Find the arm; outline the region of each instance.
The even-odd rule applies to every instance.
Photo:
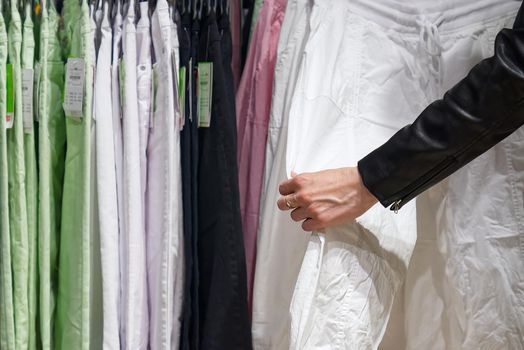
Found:
[[[498,143],[524,124],[524,7],[521,6],[513,28],[501,30],[496,39],[494,56],[483,61],[474,67],[467,77],[446,93],[443,99],[432,103],[412,124],[402,129],[383,145],[361,160],[357,166],[366,187],[385,206],[392,205],[392,209],[397,210],[404,204],[462,167]]]
[[[333,169],[315,173],[301,174],[281,184],[278,205],[281,210],[294,209],[290,216],[296,221],[304,221],[302,227],[308,231],[315,230],[357,218],[365,212],[379,200],[386,207],[391,205],[393,210],[397,210],[420,193],[439,182],[495,145],[524,124],[524,6],[520,7],[513,29],[504,29],[497,36],[494,56],[481,62],[472,69],[467,77],[445,94],[444,98],[433,103],[424,110],[414,123],[402,129],[383,145],[361,160],[356,168]]]

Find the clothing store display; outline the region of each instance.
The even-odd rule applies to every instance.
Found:
[[[237,156],[239,167],[239,177],[240,199],[246,258],[248,273],[248,298],[250,305],[252,298],[253,278],[255,273],[256,251],[256,244],[258,225],[265,156],[268,131],[275,64],[280,28],[284,15],[286,5],[285,1],[275,0],[277,1],[266,1],[260,14],[259,23],[254,31],[252,40],[262,45],[251,45],[243,75],[237,95],[237,122],[238,144]]]
[[[21,2],[0,0],[0,348],[8,350],[98,349],[167,350],[446,349],[523,348],[524,305],[522,301],[524,213],[524,131],[519,120],[524,58],[521,46],[523,10],[510,30],[520,3],[514,0],[452,0],[404,2],[397,0],[192,0],[175,2],[167,0],[68,0]],[[304,231],[291,210],[280,211],[280,184],[298,174],[358,166],[364,185],[381,201],[357,219],[310,233]],[[308,203],[308,175],[297,177],[297,203]]]

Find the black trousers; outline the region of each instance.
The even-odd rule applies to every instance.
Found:
[[[252,348],[251,334],[247,304],[246,271],[240,213],[236,154],[236,123],[229,82],[232,77],[231,70],[224,69],[223,48],[215,14],[211,13],[200,22],[200,33],[198,61],[213,62],[213,88],[211,121],[210,128],[199,128],[198,199],[198,219],[199,316],[200,348],[207,350],[215,349],[226,350],[248,350]]]
[[[183,194],[184,220],[183,224],[184,232],[185,278],[184,301],[182,315],[182,324],[180,346],[182,350],[199,350],[199,334],[198,283],[199,279],[198,270],[198,252],[197,248],[198,230],[198,210],[197,201],[198,185],[197,181],[198,161],[198,119],[192,115],[193,109],[192,103],[193,93],[191,87],[194,82],[193,66],[197,58],[198,34],[198,25],[194,27],[196,33],[193,33],[191,14],[187,13],[182,16],[178,29],[178,33],[180,48],[180,66],[186,68],[185,85],[185,125],[181,133],[181,157]]]

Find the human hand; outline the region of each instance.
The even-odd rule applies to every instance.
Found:
[[[306,231],[315,231],[356,219],[379,201],[366,188],[356,167],[333,169],[312,173],[292,174],[292,179],[282,182],[279,188],[281,196],[277,203],[280,210],[292,210],[291,217],[296,222],[303,221],[302,228]]]

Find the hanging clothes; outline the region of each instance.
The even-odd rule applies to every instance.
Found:
[[[200,21],[200,34],[198,52],[198,68],[204,67],[201,62],[212,62],[212,107],[209,127],[200,127],[199,133],[198,204],[199,225],[198,232],[200,339],[200,347],[205,348],[249,349],[252,347],[247,308],[247,299],[246,276],[240,215],[236,153],[236,119],[231,97],[227,93],[227,79],[223,66],[221,39],[217,24],[216,14],[212,11]],[[199,121],[204,117],[199,109]]]
[[[116,183],[118,212],[119,240],[119,247],[118,251],[119,259],[119,288],[120,292],[118,308],[119,312],[119,331],[121,332],[123,328],[123,309],[122,290],[123,282],[122,275],[125,271],[123,266],[125,254],[124,238],[125,234],[124,205],[123,188],[123,145],[122,130],[123,96],[120,96],[121,84],[119,70],[120,66],[122,37],[122,28],[123,24],[122,11],[122,3],[119,1],[114,2],[113,36],[111,78],[112,111],[113,127],[114,152],[115,160]]]
[[[237,128],[239,144],[237,151],[237,158],[239,166],[239,179],[240,201],[248,278],[248,294],[249,306],[252,302],[252,292],[256,261],[256,246],[261,196],[268,128],[270,113],[274,74],[280,29],[284,17],[286,1],[275,0],[277,1],[266,1],[260,15],[260,19],[253,34],[252,40],[261,45],[251,45],[238,92],[236,98]]]
[[[0,246],[1,250],[0,261],[1,282],[0,285],[0,348],[15,349],[15,335],[14,314],[13,295],[12,260],[10,236],[8,170],[6,165],[8,161],[7,134],[7,74],[6,70],[8,51],[8,40],[4,17],[0,14],[0,160],[2,164],[0,168],[1,175],[0,180]]]
[[[198,274],[197,243],[198,221],[197,193],[198,149],[198,118],[193,117],[192,104],[193,68],[194,70],[193,49],[195,45],[192,41],[193,35],[193,30],[198,31],[197,26],[192,27],[191,13],[185,11],[181,17],[181,22],[178,28],[178,35],[180,42],[180,85],[181,93],[180,106],[184,119],[184,126],[180,135],[181,143],[182,191],[183,206],[184,258],[185,263],[184,274],[184,288],[180,348],[185,350],[192,349],[198,349]]]
[[[516,349],[524,346],[522,338],[523,307],[521,296],[522,267],[523,261],[520,246],[522,239],[522,199],[521,195],[523,163],[521,153],[524,137],[522,127],[492,149],[473,161],[441,183],[420,196],[417,205],[418,220],[421,227],[404,288],[402,314],[396,319],[406,324],[400,337],[405,349],[420,349],[461,348],[465,349],[506,348]],[[509,1],[484,1],[461,4],[452,13],[468,13],[446,26],[429,21],[421,22],[424,32],[432,34],[421,48],[427,62],[439,56],[440,68],[429,72],[434,81],[435,91],[427,98],[431,100],[441,98],[443,92],[449,89],[480,60],[492,56],[496,34],[503,28],[511,27],[520,3]],[[383,341],[383,349],[396,349],[395,343],[390,344]],[[420,305],[429,305],[422,313]],[[427,64],[431,69],[436,66]]]
[[[103,285],[103,349],[114,350],[120,349],[120,319],[119,314],[120,294],[119,216],[118,203],[114,131],[113,122],[113,108],[106,108],[113,105],[111,90],[112,86],[111,66],[112,44],[111,15],[108,2],[103,2],[99,49],[96,68],[94,112],[96,123],[97,184],[102,267]]]
[[[64,112],[60,103],[64,84],[65,69],[62,59],[62,49],[58,37],[59,18],[53,3],[47,4],[44,0],[41,7],[40,34],[40,47],[39,60],[35,74],[37,92],[36,97],[38,128],[38,164],[39,168],[38,209],[38,255],[39,277],[39,311],[41,340],[43,349],[48,350],[56,348],[53,340],[58,286],[58,260],[62,212],[62,201],[66,146],[66,129]]]
[[[135,17],[135,2],[131,1],[127,5],[126,13],[123,23],[122,50],[123,58],[120,64],[120,82],[122,105],[123,159],[123,209],[124,230],[121,266],[123,271],[121,274],[123,294],[122,299],[122,328],[121,338],[123,348],[139,349],[147,349],[149,328],[148,295],[148,289],[146,271],[146,242],[144,228],[143,210],[141,189],[140,152],[140,130],[138,110],[138,98],[136,69],[137,65],[137,55]]]
[[[8,108],[7,112],[13,119],[13,126],[7,130],[8,154],[8,165],[10,230],[13,279],[13,301],[15,316],[15,348],[26,348],[28,344],[29,329],[28,324],[29,317],[28,298],[28,281],[29,273],[28,268],[29,254],[27,204],[26,193],[25,172],[24,131],[22,107],[22,81],[21,58],[22,34],[22,22],[17,3],[11,1],[10,18],[8,26],[8,64],[7,69],[11,71],[12,91],[8,91]]]
[[[180,17],[174,7],[170,5],[171,31],[171,53],[173,77],[173,101],[175,108],[176,123],[174,124],[179,128],[175,128],[175,140],[179,138],[175,146],[175,151],[179,153],[174,165],[175,173],[171,181],[175,181],[176,188],[175,193],[178,206],[175,217],[176,229],[178,240],[178,245],[176,253],[175,267],[174,290],[174,299],[172,307],[173,323],[171,331],[172,347],[179,349],[180,345],[184,299],[185,280],[185,265],[184,216],[182,180],[181,132],[185,122],[185,118],[182,114],[179,97],[180,95],[180,80],[179,76],[180,68],[180,44],[178,36],[178,29]]]
[[[136,40],[137,44],[137,78],[138,110],[140,133],[140,159],[141,181],[141,189],[143,208],[147,207],[145,202],[147,183],[147,149],[149,128],[150,128],[152,98],[151,94],[152,90],[152,60],[151,55],[152,45],[150,33],[151,29],[149,17],[149,6],[148,2],[139,2],[139,8],[140,18],[137,24]],[[144,217],[146,215],[144,209]]]
[[[93,40],[89,8],[86,1],[69,0],[64,2],[64,15],[68,56],[68,66],[65,76],[80,76],[80,80],[84,80],[81,106],[77,106],[75,111],[66,112],[66,124],[67,146],[64,181],[62,220],[60,243],[60,253],[59,280],[55,342],[56,349],[89,349],[90,341],[91,287],[91,242],[94,231],[92,193],[93,189],[91,179],[92,163],[91,146],[93,122],[92,117],[93,70],[94,64]],[[66,89],[69,87],[66,79]]]
[[[28,349],[36,349],[37,345],[37,336],[36,332],[37,314],[37,226],[38,184],[36,155],[33,95],[34,81],[35,41],[33,29],[34,29],[31,4],[29,2],[24,5],[24,20],[22,36],[22,94],[24,134],[24,144],[26,179],[26,193],[28,224],[28,328],[29,335],[28,344]]]
[[[184,272],[179,259],[182,248],[182,220],[178,217],[182,207],[181,187],[180,150],[179,132],[181,127],[175,100],[177,95],[174,88],[176,62],[173,50],[177,40],[173,26],[168,3],[164,0],[159,0],[152,17],[152,39],[156,61],[153,70],[154,98],[147,152],[148,156],[148,176],[158,180],[148,182],[147,195],[148,210],[147,215],[147,258],[149,285],[149,297],[151,304],[150,347],[161,349],[172,349],[179,340],[172,338],[174,325],[178,323],[174,308],[178,274]]]
[[[254,349],[285,349],[289,347],[289,335],[290,320],[289,309],[295,284],[308,243],[308,236],[304,234],[300,226],[290,220],[288,214],[280,211],[275,205],[279,195],[278,190],[279,183],[286,179],[286,158],[288,117],[294,90],[298,76],[298,70],[303,58],[302,52],[310,30],[308,24],[311,7],[306,0],[293,0],[288,3],[280,33],[275,68],[273,93],[267,140],[265,168],[260,207],[260,222],[257,240],[257,257],[253,293],[253,303],[252,326]],[[273,271],[280,271],[276,275]]]

